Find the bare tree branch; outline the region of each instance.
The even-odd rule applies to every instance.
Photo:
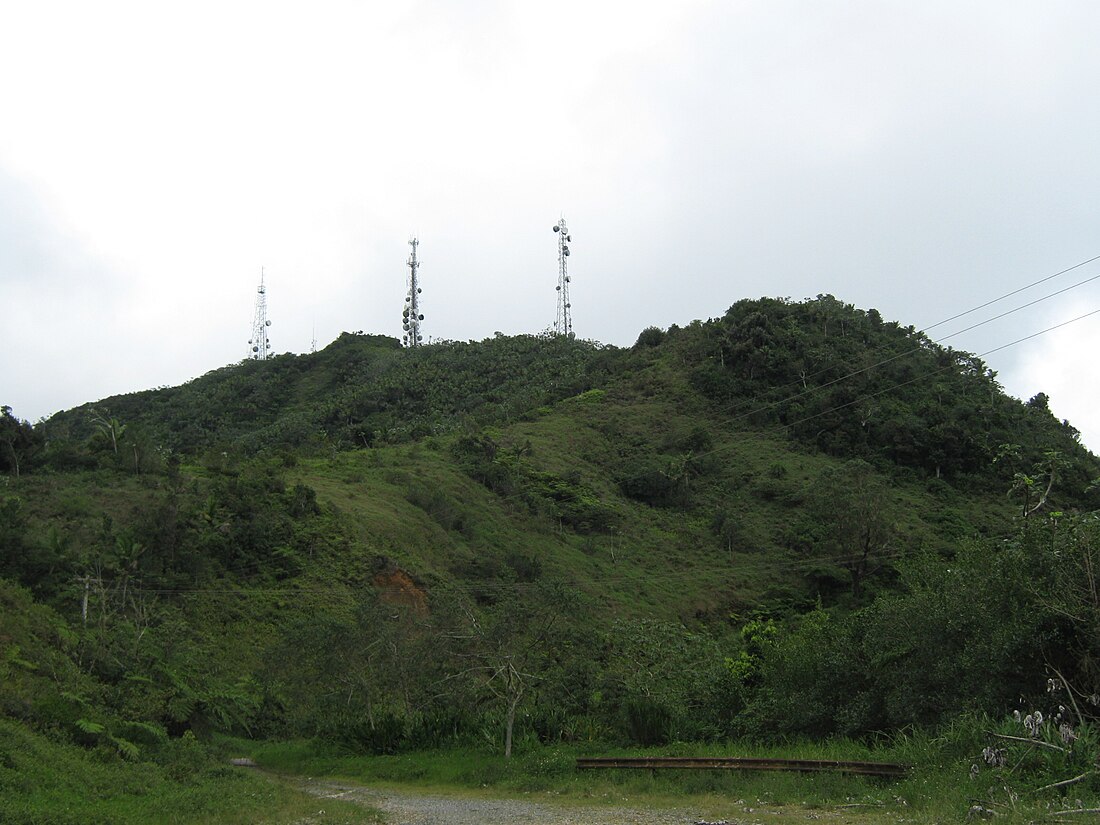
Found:
[[[1046,748],[1060,752],[1066,753],[1068,749],[1041,740],[995,733],[987,730],[987,735],[1000,739],[1013,741],[1030,744]]]
[[[1036,793],[1056,789],[1073,785],[1078,783],[1094,775],[1096,771],[1089,771],[1076,777],[1044,786],[1040,788],[1036,789]]]

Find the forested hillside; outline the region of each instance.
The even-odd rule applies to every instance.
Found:
[[[183,736],[318,737],[364,752],[389,752],[455,741],[491,742],[504,750],[535,741],[635,742],[850,735],[942,724],[968,711],[1000,715],[1041,700],[1051,677],[1075,698],[1073,726],[1084,731],[1100,697],[1100,603],[1096,595],[1100,463],[1038,395],[1025,404],[1007,397],[981,360],[827,296],[800,303],[775,298],[738,302],[719,318],[666,330],[647,328],[629,350],[561,338],[521,336],[402,349],[392,338],[346,334],[320,352],[223,367],[185,385],[104,399],[31,426],[5,408],[0,428],[0,716],[41,734],[134,760],[162,758]]]

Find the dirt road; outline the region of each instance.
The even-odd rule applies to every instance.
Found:
[[[466,796],[449,796],[377,790],[345,782],[311,779],[301,782],[302,789],[323,799],[338,799],[359,803],[383,811],[387,825],[694,825],[704,823],[711,825],[782,825],[787,823],[822,822],[838,825],[867,821],[844,812],[752,806],[740,801],[731,804],[738,815],[709,820],[699,812],[685,809],[638,809],[628,805],[559,803],[524,799],[488,799]]]
[[[359,802],[384,812],[388,825],[692,825],[701,819],[683,811],[642,811],[623,807],[558,805],[552,803],[510,799],[485,799],[465,796],[457,797],[376,790],[344,782],[309,780],[302,785],[302,789],[321,798],[331,798]]]

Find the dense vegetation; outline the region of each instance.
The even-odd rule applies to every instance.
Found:
[[[1033,770],[1082,772],[1096,756],[1095,719],[1100,698],[1100,606],[1094,577],[1100,564],[1100,464],[1038,395],[1025,404],[1006,397],[982,361],[826,295],[811,301],[741,301],[720,318],[668,330],[646,329],[630,350],[553,337],[505,337],[403,350],[390,338],[346,334],[320,353],[226,366],[183,386],[102,400],[30,426],[4,407],[0,424],[0,718],[7,727],[121,762],[176,765],[181,744],[228,734],[261,739],[308,737],[349,752],[386,753],[473,743],[511,754],[543,743],[664,744],[669,742],[854,737],[948,725],[963,715],[1042,711],[1046,721],[1019,736],[1049,739],[1066,758]],[[0,792],[13,793],[17,782],[0,761]]]

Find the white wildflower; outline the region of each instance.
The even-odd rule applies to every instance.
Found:
[[[982,752],[982,756],[987,764],[993,767],[1003,767],[1006,763],[1006,750],[1002,748],[995,748],[991,746],[987,746]]]
[[[1062,723],[1059,728],[1059,734],[1064,744],[1071,745],[1077,740],[1078,736],[1072,726],[1067,723]]]

